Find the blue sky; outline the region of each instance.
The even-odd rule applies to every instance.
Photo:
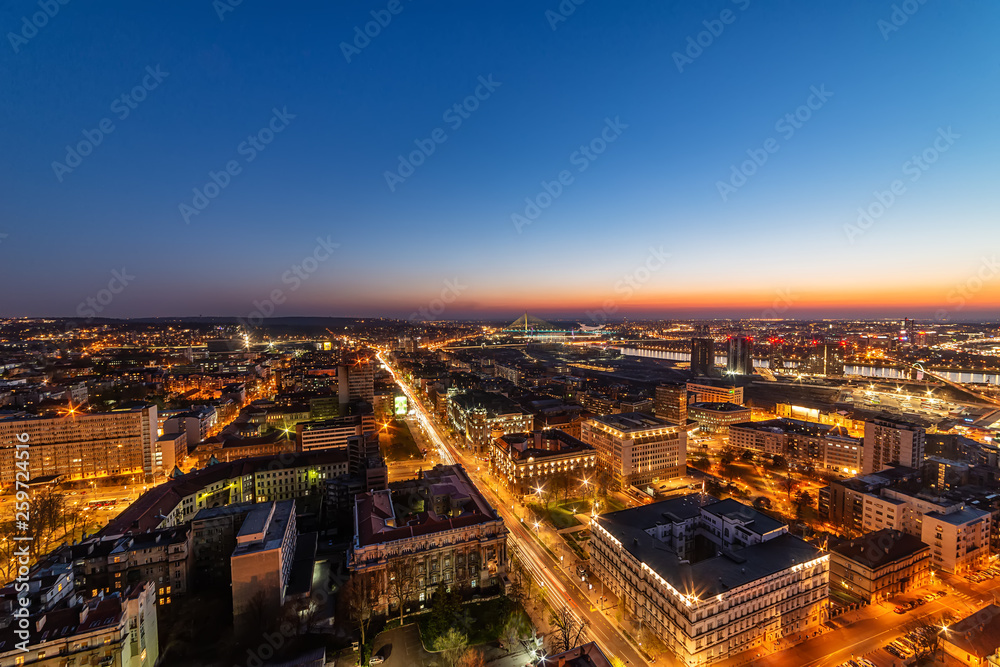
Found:
[[[246,315],[279,289],[274,315],[409,315],[458,284],[443,317],[504,315],[528,309],[541,315],[577,316],[602,306],[619,315],[756,315],[778,295],[793,294],[786,316],[911,314],[917,316],[994,317],[1000,300],[1000,275],[972,289],[997,240],[1000,61],[1000,7],[994,3],[927,0],[903,21],[890,2],[584,2],[551,27],[559,2],[460,3],[400,0],[392,15],[389,2],[241,3],[219,16],[218,2],[66,4],[34,33],[22,23],[40,11],[38,1],[11,0],[0,10],[0,70],[6,86],[1,100],[0,265],[8,283],[0,315],[71,315],[124,267],[134,278],[100,313],[109,316]],[[392,190],[385,175],[438,129],[447,138]],[[115,127],[70,173],[52,165],[105,119]],[[232,160],[240,171],[196,216],[178,210]],[[721,197],[719,184],[771,138],[773,150],[744,184]],[[512,223],[564,169],[573,179],[529,225]],[[239,146],[270,123],[275,108],[294,116],[251,161]],[[113,103],[147,78],[147,66],[168,73],[123,120]],[[374,13],[392,19],[347,61],[343,50]],[[315,252],[319,237],[340,245],[297,282],[282,278]],[[899,195],[865,229],[857,226],[859,207],[869,209],[898,180]],[[579,149],[600,137],[609,119],[621,129],[602,153],[581,161]],[[444,113],[471,96],[474,107],[456,128]],[[775,124],[796,111],[809,117],[790,135]],[[686,53],[690,39],[706,45],[678,70],[676,53]],[[927,150],[936,160],[915,172],[909,161]],[[814,88],[830,95],[803,112]],[[649,268],[651,249],[671,256]],[[487,92],[479,77],[497,83]]]

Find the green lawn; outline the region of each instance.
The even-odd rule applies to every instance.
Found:
[[[422,458],[420,452],[406,423],[402,421],[391,421],[386,431],[379,431],[380,444],[384,457],[390,462]]]
[[[516,605],[508,598],[502,596],[491,600],[462,605],[453,625],[467,635],[469,646],[496,641],[500,636],[507,618],[513,611],[523,616],[530,627],[530,619],[521,607]],[[431,647],[435,638],[430,635],[429,624],[433,613],[429,612],[420,615],[418,621],[421,637],[425,646]]]
[[[546,509],[542,504],[530,503],[528,506],[534,514],[541,517],[546,520],[557,529],[561,529],[580,525],[580,523],[569,510],[562,506],[553,505]],[[582,501],[577,503],[567,503],[566,506],[573,507],[576,505],[583,505]]]

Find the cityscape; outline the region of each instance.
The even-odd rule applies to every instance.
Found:
[[[903,667],[1000,667],[1000,301],[995,169],[1000,7],[981,0],[812,5],[743,0],[618,4],[593,1],[262,3],[222,0],[160,5],[13,0],[0,9],[6,89],[0,260],[6,283],[0,307],[0,667]]]

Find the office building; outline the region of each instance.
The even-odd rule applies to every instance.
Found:
[[[696,382],[687,382],[688,403],[721,402],[734,403],[740,405],[744,405],[744,388],[728,381],[713,381],[705,379],[701,379]]]
[[[715,366],[715,357],[714,342],[712,338],[704,337],[695,337],[691,339],[691,358],[690,367],[691,371],[695,377],[702,376],[708,376]]]
[[[748,421],[751,417],[751,409],[734,403],[722,402],[724,403],[694,403],[689,406],[688,411],[689,417],[698,424],[698,431],[704,435],[724,435],[728,433],[731,425]]]
[[[522,495],[534,493],[538,489],[551,483],[563,485],[574,493],[586,494],[587,486],[593,484],[596,470],[597,456],[594,448],[560,430],[537,430],[531,433],[507,434],[494,439],[490,448],[490,472],[501,480],[509,491]]]
[[[372,405],[374,401],[374,367],[370,359],[365,358],[356,360],[351,363],[338,365],[337,374],[339,402],[342,406],[360,399]]]
[[[518,433],[533,431],[533,416],[512,400],[501,394],[476,390],[469,390],[455,394],[450,398],[448,408],[449,421],[452,428],[462,436],[463,446],[479,454],[486,454],[495,434]]]
[[[231,556],[232,590],[234,626],[238,633],[253,625],[254,615],[265,614],[271,616],[278,615],[285,600],[289,578],[291,574],[297,537],[295,500],[260,504],[246,516],[236,537],[236,546]]]
[[[108,476],[143,475],[148,479],[161,472],[157,462],[157,409],[155,404],[143,407],[100,413],[77,412],[59,417],[12,417],[0,420],[0,484],[7,487],[15,482],[16,467],[14,456],[17,444],[26,440],[31,449],[31,477],[36,478],[51,475],[63,476],[68,480],[82,480]]]
[[[918,538],[898,530],[886,528],[843,543],[832,548],[830,552],[830,586],[868,603],[875,603],[925,586],[930,581],[930,547]]]
[[[843,347],[836,343],[820,343],[812,347],[806,365],[806,371],[814,375],[833,376],[840,376],[844,374],[844,360]]]
[[[863,471],[867,473],[878,472],[893,463],[912,468],[919,468],[923,466],[926,433],[924,427],[913,423],[884,416],[865,422],[863,460]]]
[[[599,516],[593,523],[589,547],[592,571],[615,596],[624,601],[627,613],[653,632],[684,666],[706,665],[753,648],[765,649],[779,640],[806,637],[826,620],[824,616],[829,584],[829,557],[821,550],[788,533],[785,525],[734,500],[719,501],[703,494],[694,494]]]
[[[751,338],[741,335],[730,337],[727,341],[727,373],[734,375],[752,375],[754,371],[753,369],[752,352],[753,343]]]
[[[308,421],[298,423],[295,428],[297,450],[305,452],[333,448],[347,449],[348,440],[352,437],[360,436],[367,432],[373,432],[377,428],[374,413],[369,410],[361,413],[317,421]]]
[[[687,387],[685,383],[666,383],[655,387],[654,412],[656,416],[673,424],[686,424],[688,415]]]
[[[390,489],[358,494],[354,505],[355,537],[349,556],[349,570],[375,577],[379,597],[376,614],[387,614],[402,605],[406,609],[424,607],[439,590],[456,591],[468,595],[501,593],[507,564],[506,541],[507,530],[496,511],[479,492],[462,467],[437,465],[417,479],[393,483]]]
[[[648,484],[659,480],[682,476],[686,473],[686,450],[687,434],[684,426],[671,424],[664,420],[646,413],[623,413],[623,414],[598,416],[585,421],[581,428],[581,440],[596,450],[599,471],[607,475],[615,489],[621,489]]]

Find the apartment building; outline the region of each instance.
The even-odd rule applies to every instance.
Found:
[[[975,508],[964,506],[962,508],[948,513],[931,512],[923,516],[921,540],[930,545],[932,567],[959,574],[980,569],[986,566],[989,560],[990,552],[989,548],[991,524],[991,517],[989,512]]]
[[[687,382],[688,402],[727,403],[744,404],[744,387],[724,382],[712,383],[706,379],[702,379],[696,382]]]
[[[98,413],[80,412],[58,417],[13,417],[0,419],[0,485],[7,486],[14,483],[17,469],[14,459],[16,444],[26,442],[30,445],[32,478],[53,475],[63,476],[70,480],[90,479],[98,477],[143,474],[149,479],[161,472],[157,455],[157,409],[154,404],[149,406]]]
[[[844,428],[817,423],[785,418],[733,424],[729,427],[730,442],[733,446],[767,455],[780,454],[789,460],[803,463],[841,476],[852,477],[858,474],[862,466],[863,442],[848,435]]]
[[[907,467],[919,468],[923,466],[926,434],[924,427],[907,421],[886,417],[866,421],[864,433],[863,473],[878,472],[894,462]]]
[[[830,550],[830,586],[844,591],[855,597],[870,603],[876,602],[920,588],[928,583],[930,576],[931,550],[928,545],[915,536],[890,528],[885,528],[838,545]]]
[[[734,500],[719,501],[703,494],[694,494],[600,516],[594,522],[589,548],[593,572],[613,594],[625,601],[626,613],[654,632],[682,664],[691,666],[711,664],[748,649],[773,645],[778,639],[805,636],[824,622],[829,580],[829,555],[789,533],[786,526]]]
[[[656,416],[674,424],[686,424],[688,407],[687,394],[687,384],[678,382],[661,384],[655,388],[654,403],[654,412]]]
[[[231,556],[232,590],[234,626],[238,633],[252,627],[253,615],[261,613],[278,614],[285,601],[288,585],[292,570],[298,533],[294,500],[259,504],[246,516],[236,536],[236,546]]]
[[[727,403],[692,403],[688,408],[688,416],[698,424],[699,433],[707,435],[723,435],[728,434],[731,425],[749,421],[751,417],[751,410],[739,404]]]
[[[74,606],[49,610],[30,618],[32,630],[30,640],[19,648],[20,639],[14,634],[16,622],[0,628],[0,667],[12,667],[26,665],[41,667],[65,667],[69,665],[100,665],[110,667],[154,667],[159,658],[157,611],[152,583],[136,584],[121,593],[103,595]]]
[[[599,470],[609,475],[614,487],[622,489],[680,476],[686,474],[686,450],[687,434],[684,426],[674,424],[646,413],[637,412],[594,417],[584,422],[581,428],[581,440],[596,450]]]

